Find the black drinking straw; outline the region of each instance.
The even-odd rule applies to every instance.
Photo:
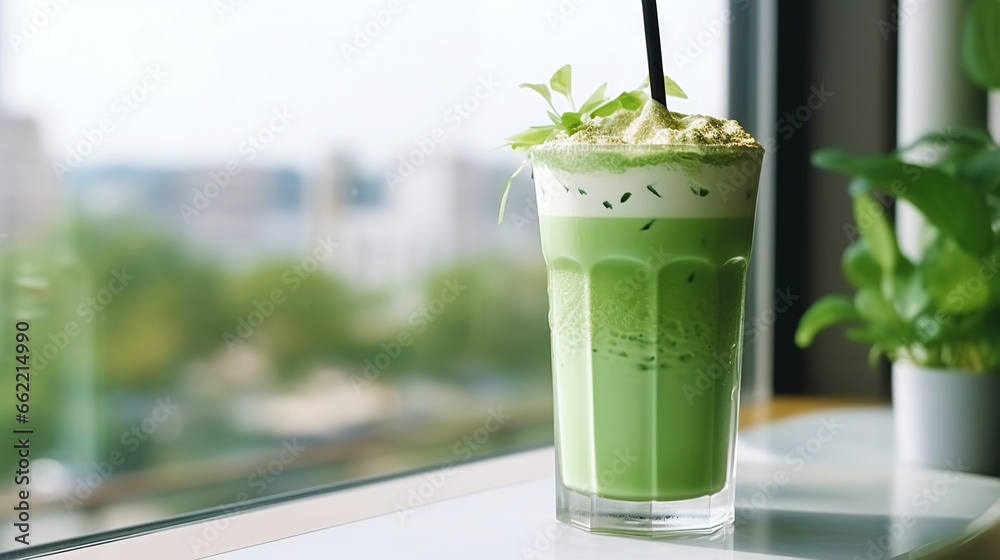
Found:
[[[652,98],[666,107],[666,97],[661,45],[656,0],[642,0],[648,65]]]

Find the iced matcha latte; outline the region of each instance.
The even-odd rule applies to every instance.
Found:
[[[539,208],[542,248],[548,271],[554,383],[559,519],[592,531],[641,534],[711,530],[733,519],[733,466],[746,276],[751,249],[762,147],[734,121],[676,114],[651,99],[645,105],[588,121],[571,132],[559,131],[529,150]]]

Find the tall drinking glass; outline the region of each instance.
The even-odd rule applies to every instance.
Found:
[[[531,150],[544,258],[547,264],[554,386],[557,469],[557,513],[560,520],[589,531],[645,535],[710,532],[734,520],[734,455],[739,394],[745,290],[763,149],[740,146],[541,145]]]

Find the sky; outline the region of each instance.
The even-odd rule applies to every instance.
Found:
[[[506,161],[514,157],[498,148],[507,136],[531,125],[547,124],[543,99],[516,86],[522,82],[544,82],[562,64],[573,63],[576,98],[580,102],[604,81],[615,92],[633,88],[647,75],[640,2],[636,0],[380,0],[341,2],[296,0],[180,0],[135,2],[131,0],[52,0],[58,9],[46,15],[39,0],[0,0],[0,106],[4,112],[38,120],[47,157],[63,161],[80,142],[95,145],[82,164],[143,163],[158,165],[218,165],[256,146],[256,163],[313,168],[335,153],[345,153],[376,166],[431,140],[435,151],[470,154],[484,160]],[[726,116],[728,43],[722,1],[659,0],[666,71],[688,92],[690,100],[670,100],[671,110]],[[470,110],[456,111],[453,106],[464,103]]]

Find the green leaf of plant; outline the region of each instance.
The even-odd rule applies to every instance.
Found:
[[[991,136],[985,129],[973,127],[949,127],[944,129],[928,133],[910,145],[897,151],[900,154],[905,154],[906,158],[900,159],[912,159],[921,164],[939,169],[951,175],[957,175],[957,169],[983,152],[993,151],[996,147]]]
[[[946,240],[941,240],[927,248],[921,265],[928,292],[936,305],[942,309],[955,312],[971,312],[985,307],[990,302],[990,285],[980,277],[980,270],[983,266],[982,262],[960,250],[955,244]]]
[[[566,112],[562,114],[561,121],[561,126],[569,133],[574,132],[582,123],[582,114],[575,112]]]
[[[883,329],[873,325],[847,329],[845,333],[846,338],[855,342],[867,344],[873,344],[891,339],[891,335]]]
[[[554,124],[558,126],[562,126],[562,120],[560,116],[555,113],[551,111],[547,111],[547,113],[550,119],[553,123]]]
[[[896,267],[896,258],[899,253],[899,248],[896,243],[896,235],[885,216],[887,210],[871,195],[863,192],[853,196],[854,220],[872,256],[885,273],[891,273]],[[855,181],[863,181],[863,179],[855,179]],[[858,191],[856,187],[851,191]]]
[[[877,366],[879,360],[884,353],[884,350],[880,344],[873,344],[869,352],[867,361],[869,368],[874,370]]]
[[[845,336],[851,341],[872,345],[868,355],[868,364],[870,368],[875,368],[880,357],[884,354],[890,354],[890,360],[892,351],[899,347],[901,339],[905,337],[903,334],[877,325],[870,325],[862,327],[846,329]]]
[[[884,297],[880,289],[874,288],[863,288],[857,292],[855,296],[854,305],[858,313],[866,320],[876,324],[887,325],[898,324],[898,318],[892,306]]]
[[[971,186],[937,169],[906,164],[894,156],[858,156],[836,149],[825,149],[814,153],[812,160],[817,167],[833,171],[864,177],[872,187],[891,192],[895,197],[907,200],[923,214],[929,222],[971,254],[978,256],[985,256],[991,248],[993,236],[990,217],[983,200]]]
[[[925,287],[922,271],[900,255],[900,260],[895,271],[892,275],[883,278],[883,296],[890,301],[895,312],[904,322],[910,323],[928,308],[931,302],[931,298]]]
[[[898,152],[907,152],[923,145],[930,144],[937,146],[959,144],[965,144],[979,149],[990,147],[995,145],[991,135],[987,130],[979,127],[949,126],[941,130],[933,131],[923,135],[908,145],[899,148]]]
[[[519,85],[520,88],[525,89],[523,88],[531,89],[537,92],[547,101],[553,112],[558,113],[553,103],[551,93],[548,86],[544,84],[538,84],[524,83]]]
[[[624,92],[618,96],[617,100],[621,103],[623,107],[629,110],[638,110],[648,101],[649,95],[642,90],[636,90],[629,92]]]
[[[575,110],[575,105],[573,101],[571,89],[572,87],[572,69],[571,65],[566,65],[555,72],[550,80],[550,84],[552,91],[564,95]]]
[[[1000,150],[987,150],[966,159],[957,166],[956,173],[957,177],[967,182],[984,194],[997,194],[1000,190]]]
[[[990,256],[984,257],[981,262],[985,266],[982,270],[984,277],[988,278],[989,289],[991,297],[991,309],[995,311],[998,316],[998,320],[990,323],[997,331],[998,338],[1000,335],[1000,242],[993,251]],[[1000,354],[1000,344],[997,349]]]
[[[664,78],[665,91],[668,96],[685,99],[688,99],[687,95],[679,85],[671,78],[665,75]],[[650,77],[648,76],[639,85],[636,90],[644,90],[650,87]]]
[[[512,136],[507,139],[511,147],[516,150],[523,150],[543,143],[554,133],[558,126],[554,125],[539,127],[533,127]]]
[[[1000,88],[1000,0],[973,0],[966,13],[962,35],[963,64],[971,80],[986,89]]]
[[[584,103],[580,109],[580,113],[586,114],[602,104],[606,99],[606,89],[608,84],[604,82]]]
[[[665,87],[666,95],[677,98],[688,99],[688,96],[676,82],[668,76],[664,76]]]
[[[864,239],[859,239],[844,251],[841,264],[842,270],[844,275],[855,289],[860,289],[868,287],[877,287],[881,286],[882,269],[871,253]]]
[[[836,295],[827,295],[816,301],[804,314],[795,333],[795,342],[798,347],[805,348],[811,344],[818,333],[836,324],[851,321],[860,321],[861,317],[855,308],[855,304],[847,297]]]
[[[526,157],[522,163],[518,168],[508,179],[505,184],[500,206],[498,221],[498,225],[502,225],[511,185],[514,180],[521,172],[528,163],[529,163],[530,157]]]
[[[606,117],[611,115],[623,108],[621,103],[617,98],[615,99],[604,102],[591,112],[591,116],[596,118],[599,117]]]

